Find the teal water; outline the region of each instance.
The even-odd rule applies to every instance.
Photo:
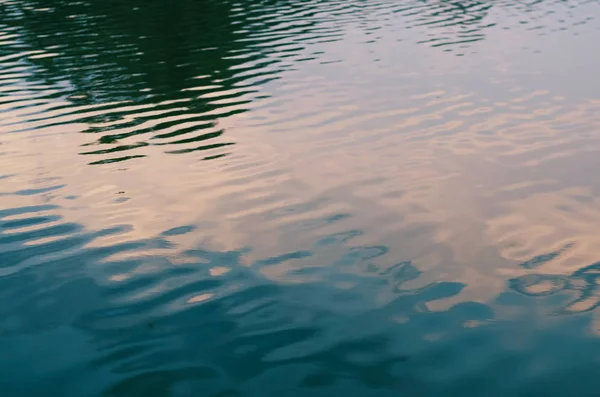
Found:
[[[0,0],[0,396],[203,396],[410,396],[598,396],[600,363],[600,156],[600,3],[594,0],[272,0],[266,1],[172,0],[124,1]]]

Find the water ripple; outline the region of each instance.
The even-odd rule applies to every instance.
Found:
[[[598,309],[600,182],[595,176],[600,126],[596,53],[592,45],[598,33],[599,4],[594,0],[318,1],[80,1],[0,0],[0,298],[0,389],[8,396],[64,395],[99,396],[302,396],[309,395],[398,396],[498,396],[595,395],[600,333]]]

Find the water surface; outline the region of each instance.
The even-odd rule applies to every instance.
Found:
[[[459,0],[453,1],[331,0],[225,1],[209,0],[55,1],[0,0],[0,388],[3,396],[207,396],[598,396],[600,359],[600,178],[596,171],[600,166],[600,4],[594,0]]]

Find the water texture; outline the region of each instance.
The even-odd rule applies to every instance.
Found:
[[[454,396],[599,396],[600,385],[600,105],[600,3],[595,0],[271,0],[267,1],[169,0],[0,0],[0,395],[4,397],[71,396],[155,397]]]

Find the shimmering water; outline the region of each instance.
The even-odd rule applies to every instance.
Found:
[[[177,0],[0,0],[0,396],[200,396],[204,397],[263,396],[599,396],[600,384],[600,178],[600,3],[595,0],[273,0],[263,1]]]

